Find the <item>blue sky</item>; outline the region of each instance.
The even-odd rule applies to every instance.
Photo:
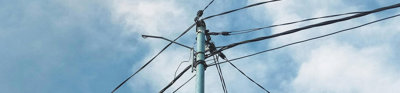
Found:
[[[0,56],[0,91],[7,93],[103,93],[111,92],[116,86],[158,52],[167,42],[154,39],[143,39],[140,35],[145,34],[162,36],[172,39],[192,24],[197,11],[205,6],[211,0],[1,0],[0,5]],[[400,79],[400,56],[399,45],[400,27],[398,26],[399,18],[389,20],[351,31],[332,36],[322,39],[296,45],[275,51],[232,62],[273,93],[374,93],[378,92],[389,93],[399,93]],[[397,3],[395,0],[310,0],[304,1],[285,0],[263,5],[207,20],[207,28],[214,31],[236,30],[276,24],[314,17],[348,12],[368,10]],[[121,93],[140,93],[157,92],[173,78],[174,71],[181,61],[188,60],[190,51],[177,45],[173,45],[151,64],[116,92]],[[233,58],[297,41],[358,25],[378,19],[400,13],[399,9],[393,9],[387,11],[324,27],[315,28],[286,36],[236,47],[224,52],[228,58]],[[258,93],[263,91],[244,77],[232,67],[228,65],[222,65],[224,75],[228,91],[234,93]],[[221,36],[212,37],[217,46],[280,32],[290,29],[322,21],[318,20],[299,24],[290,25],[242,35],[225,37]],[[262,1],[263,0],[241,0],[233,2],[229,0],[217,0],[206,10],[204,16],[210,15]],[[215,67],[209,67],[206,72],[206,93],[221,93],[222,91]],[[177,41],[193,47],[195,33],[193,28],[189,33]],[[178,92],[185,93],[190,93],[194,91],[194,82],[190,82]],[[190,77],[194,73],[188,73],[166,92],[172,91]],[[186,63],[182,65],[190,65]]]

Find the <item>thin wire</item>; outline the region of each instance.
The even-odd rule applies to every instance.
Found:
[[[151,59],[145,64],[141,67],[133,74],[126,79],[113,90],[112,93],[113,93],[118,89],[130,79],[143,69],[149,64],[165,50],[173,43],[171,42],[167,45],[159,52]],[[181,37],[185,34],[192,28],[195,26],[195,23],[193,24],[182,33],[175,39],[172,41],[175,41]]]
[[[146,35],[142,35],[143,38],[155,38],[165,40],[170,42],[184,47],[190,49],[194,49],[190,47],[180,43],[173,41],[163,37],[157,36]]]
[[[176,74],[182,64],[182,63],[191,61],[192,56],[193,52],[192,54],[193,50],[193,47],[190,51],[189,57],[188,61],[182,61],[178,66],[174,74],[174,78],[176,78]]]
[[[113,93],[118,89],[130,79],[143,69],[149,64],[160,54],[174,42],[171,42],[167,45],[158,53],[144,65],[142,67],[129,77],[116,87],[112,92]],[[196,23],[194,23],[188,28],[180,35],[175,39],[172,41],[175,41],[181,37],[185,34],[192,28],[194,27]],[[205,10],[214,0],[210,3],[210,4],[206,6],[203,10]],[[188,69],[191,67],[189,66],[186,68]],[[188,70],[183,71],[185,72]],[[182,74],[181,72],[180,74]]]
[[[174,78],[170,83],[161,90],[160,91],[159,93],[161,93],[165,92],[166,88],[167,89],[175,83],[186,71],[187,73],[187,70],[192,66],[190,65],[188,66]]]
[[[172,92],[174,93],[178,91],[179,89],[185,85],[190,81],[197,75],[195,73],[192,77],[183,84],[180,86],[174,91]]]
[[[213,56],[214,62],[216,64],[217,64],[215,67],[217,68],[217,71],[219,75],[221,83],[224,93],[227,93],[226,85],[223,77],[221,69],[219,64],[218,64],[217,63],[217,62],[220,63],[218,61],[218,56],[216,59],[215,56]]]
[[[270,93],[269,91],[258,83],[253,80],[253,79],[248,76],[241,70],[232,63],[226,58],[227,59],[223,59],[225,60],[229,63],[237,70],[243,75],[251,81],[264,90],[265,92]]]
[[[275,27],[287,25],[298,23],[310,21],[320,19],[335,17],[340,16],[355,14],[361,13],[363,12],[347,12],[349,13],[344,13],[332,15],[325,16],[312,18],[305,19],[298,21],[290,22],[274,25],[267,26],[263,27],[248,29],[241,30],[225,31],[221,31],[220,33],[226,32],[224,33],[229,33],[229,35],[235,35],[247,33],[261,30],[263,29]],[[222,36],[226,36],[228,35],[224,35]]]
[[[213,15],[203,18],[202,20],[206,20],[214,17],[223,15],[234,12],[240,10],[248,8],[259,5],[268,3],[277,1],[281,1],[279,0],[269,0],[271,1],[266,1],[253,4],[243,7],[236,9],[235,9],[228,11]]]
[[[374,13],[386,10],[400,7],[400,3],[393,5],[376,9],[369,11],[364,12],[351,16],[338,19],[331,20],[322,22],[319,23],[306,26],[294,29],[279,33],[267,36],[260,37],[248,40],[242,41],[235,43],[224,46],[222,46],[219,50],[214,52],[207,56],[206,57],[206,58],[214,55],[222,51],[239,45],[248,43],[255,42],[267,39],[271,39],[272,38],[281,36],[290,34],[304,30],[316,27],[323,26],[331,24],[348,20],[355,18],[356,18],[368,15]]]
[[[180,62],[180,63],[175,71],[174,76],[174,78],[176,78],[176,74],[179,69],[179,67],[180,67],[182,63],[189,62],[187,61],[184,61]]]
[[[292,43],[277,47],[270,49],[269,49],[255,53],[248,55],[236,58],[226,61],[218,63],[219,64],[225,63],[231,61],[237,60],[249,57],[263,53],[268,52],[282,48],[297,44],[313,40],[325,37],[336,34],[343,32],[349,31],[354,29],[369,25],[374,23],[382,21],[393,18],[400,16],[400,14],[398,14],[396,15],[384,18],[370,22],[357,26],[353,27],[338,31],[323,35],[312,38],[310,38],[305,40],[299,41]],[[207,66],[212,66],[217,64],[210,64]]]

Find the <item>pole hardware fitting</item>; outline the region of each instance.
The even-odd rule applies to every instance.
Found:
[[[205,24],[204,20],[198,20],[200,21],[196,21],[196,26],[199,27],[204,26],[202,27],[206,28],[206,24]]]
[[[209,32],[208,35],[221,35],[225,36],[232,35],[230,33],[232,32]]]
[[[195,55],[199,54],[200,53],[206,53],[204,52],[196,52]]]
[[[197,61],[193,64],[194,68],[196,68],[198,64],[203,64],[205,71],[207,67],[207,66],[206,62],[203,60],[199,60]]]
[[[204,42],[209,43],[210,43],[211,39],[208,28],[207,30],[205,30],[206,41]]]
[[[196,33],[202,33],[202,30],[199,30],[198,27],[202,27],[206,28],[206,25],[204,21],[202,20],[198,21],[196,23]]]
[[[199,19],[203,14],[203,10],[199,10],[197,13],[197,15],[194,20],[195,22],[199,21]]]
[[[196,71],[195,67],[196,69],[195,63],[196,65],[196,61],[194,60],[198,60],[194,57],[192,61],[192,66],[191,64],[192,68],[192,72],[191,70],[192,74],[195,70]]]

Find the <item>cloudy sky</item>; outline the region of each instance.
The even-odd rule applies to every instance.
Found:
[[[163,48],[168,42],[155,39],[142,39],[141,34],[155,35],[173,39],[191,25],[198,10],[203,8],[210,0],[0,0],[0,90],[5,93],[107,93],[112,91],[115,87]],[[324,38],[292,46],[232,62],[256,81],[273,93],[400,93],[400,50],[400,26],[398,26],[400,18],[395,18],[364,27]],[[207,28],[211,31],[217,31],[238,30],[288,22],[309,18],[349,12],[369,10],[398,3],[396,0],[282,0],[206,20]],[[172,45],[147,67],[116,92],[119,93],[150,93],[157,92],[173,79],[175,70],[181,61],[189,60],[190,50],[181,47],[176,45]],[[400,9],[393,9],[348,21],[327,26],[310,29],[289,35],[268,40],[242,45],[223,52],[231,59],[271,48],[344,29],[400,13]],[[264,92],[229,65],[223,63],[222,68],[228,91],[232,93],[258,93]],[[228,44],[257,37],[264,36],[323,21],[328,19],[318,20],[264,30],[246,34],[231,36],[216,36],[212,37],[217,46]],[[259,2],[264,0],[238,0],[233,2],[229,0],[217,0],[205,11],[203,16],[207,16]],[[222,90],[217,72],[214,66],[206,69],[205,92],[210,93],[221,93]],[[195,31],[193,29],[177,41],[189,46],[195,46]],[[188,79],[195,73],[188,72],[166,92],[171,92]],[[186,93],[194,92],[194,82],[192,81],[177,92]],[[190,63],[183,63],[181,70]]]

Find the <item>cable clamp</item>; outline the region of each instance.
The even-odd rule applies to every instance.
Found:
[[[230,32],[221,32],[221,34],[225,36],[230,35]]]
[[[203,60],[197,60],[193,65],[194,67],[192,68],[196,68],[198,64],[203,64],[205,71],[207,67],[207,66],[206,62]]]
[[[197,13],[197,15],[194,20],[196,22],[198,22],[200,17],[203,15],[203,10],[199,10]]]
[[[202,53],[206,53],[204,52],[196,52],[195,54],[197,57],[197,54]]]

